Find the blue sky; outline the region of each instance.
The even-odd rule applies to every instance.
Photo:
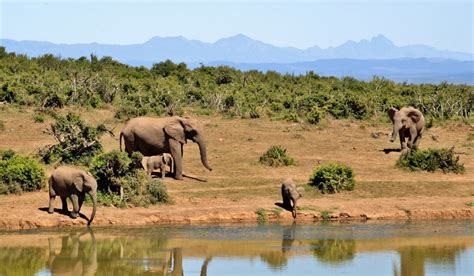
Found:
[[[299,48],[305,48],[317,45],[323,48],[340,45],[348,40],[367,39],[382,33],[399,46],[411,44],[427,44],[437,48],[474,53],[473,46],[474,35],[473,30],[473,1],[424,0],[420,1],[357,0],[335,1],[252,1],[248,0],[194,1],[74,1],[70,0],[54,1],[31,0],[27,2],[6,0],[0,0],[0,37],[18,40],[40,40],[60,43],[97,42],[102,43],[125,44],[141,43],[154,36],[182,36],[191,39],[213,42],[220,38],[242,33],[256,39],[279,46],[291,46]]]

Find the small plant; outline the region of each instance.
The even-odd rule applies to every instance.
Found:
[[[316,187],[324,193],[334,193],[338,192],[342,190],[353,190],[355,185],[354,173],[352,169],[348,166],[341,164],[334,163],[320,166],[315,169],[310,177],[309,181],[309,185]]]
[[[5,124],[3,120],[0,120],[0,131],[6,130],[5,129]]]
[[[470,207],[474,207],[474,202],[473,201],[465,203],[466,206]]]
[[[331,213],[327,210],[324,210],[320,211],[320,214],[324,222],[325,221],[329,221],[330,219],[330,215]]]
[[[33,119],[35,123],[43,123],[45,120],[45,116],[42,114],[36,113],[33,115]]]
[[[453,172],[456,173],[460,173],[464,172],[464,165],[459,163],[459,156],[454,156],[454,146],[450,149],[443,148],[439,149],[426,149],[428,150],[413,149],[406,153],[402,154],[396,164],[399,167],[408,169],[412,171],[421,170],[425,170],[431,172],[433,172],[439,169],[443,171],[443,173]]]
[[[267,150],[260,158],[259,162],[266,165],[274,167],[287,166],[294,165],[295,163],[294,159],[288,156],[286,149],[280,146],[273,146]]]
[[[474,141],[474,132],[469,132],[467,136],[467,140],[470,141]],[[1,123],[0,125],[0,130],[1,128]]]
[[[173,201],[169,195],[167,191],[166,187],[162,182],[161,180],[155,179],[149,179],[146,184],[145,187],[146,190],[145,193],[147,199],[152,205],[161,203],[168,204],[173,203]]]
[[[103,124],[93,127],[88,125],[77,115],[69,112],[66,116],[58,115],[55,116],[55,121],[45,133],[51,134],[56,141],[56,144],[51,145],[39,150],[38,154],[46,164],[49,164],[59,160],[62,163],[86,164],[90,162],[91,158],[102,151],[102,147],[99,138],[107,130]]]
[[[256,210],[255,213],[257,216],[257,222],[260,224],[266,223],[267,219],[267,217],[266,212],[264,208],[260,208]]]
[[[23,191],[29,192],[38,190],[42,188],[46,177],[43,169],[38,162],[30,158],[21,156],[15,154],[10,150],[0,152],[0,194],[19,193]]]

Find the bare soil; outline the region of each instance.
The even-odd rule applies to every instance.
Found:
[[[225,118],[218,116],[197,116],[207,138],[209,162],[214,171],[207,171],[200,162],[198,146],[190,142],[184,146],[184,182],[167,177],[164,181],[176,204],[170,205],[159,205],[146,208],[131,208],[99,207],[93,225],[123,225],[251,222],[257,221],[257,210],[265,214],[268,221],[292,221],[291,214],[274,204],[281,201],[280,182],[283,178],[291,177],[306,189],[305,195],[299,202],[298,221],[315,221],[324,219],[341,220],[397,219],[474,218],[474,141],[470,140],[474,127],[460,123],[446,123],[427,130],[421,143],[421,148],[454,147],[466,169],[465,174],[451,174],[405,171],[395,167],[395,163],[401,153],[394,151],[387,153],[387,149],[396,149],[400,143],[389,143],[390,124],[376,121],[326,120],[317,127],[265,119],[246,120]],[[84,218],[73,219],[57,212],[51,215],[47,213],[48,195],[45,190],[17,195],[0,196],[0,229],[22,229],[46,227],[85,225],[88,221]],[[32,111],[3,107],[0,111],[0,118],[4,126],[0,133],[0,148],[10,148],[24,155],[31,155],[39,148],[53,142],[43,131],[51,121],[50,117],[43,123],[34,123]],[[323,195],[306,184],[314,168],[328,162],[345,163],[354,169],[356,176],[356,187],[354,191],[330,195]],[[103,136],[105,150],[118,149],[118,134],[123,123],[113,120],[113,110],[81,110],[81,116],[91,123],[105,122],[113,130],[117,137]],[[260,155],[273,145],[282,145],[296,161],[296,165],[282,168],[271,168],[258,163]],[[90,214],[91,206],[84,206],[82,212],[87,218]],[[48,175],[53,168],[49,166],[47,170]],[[59,199],[55,208],[60,208]]]

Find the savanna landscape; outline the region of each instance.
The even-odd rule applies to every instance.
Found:
[[[4,229],[25,229],[43,227],[86,225],[87,218],[73,219],[62,213],[47,214],[48,192],[46,177],[60,164],[69,164],[87,169],[96,155],[119,150],[119,133],[126,120],[140,116],[164,117],[174,115],[193,118],[202,130],[207,146],[207,160],[214,170],[210,171],[202,166],[198,147],[191,141],[184,145],[183,170],[184,180],[175,180],[170,174],[162,180],[169,199],[166,204],[151,200],[143,207],[132,198],[128,201],[103,191],[93,225],[193,224],[235,222],[293,222],[292,214],[274,204],[282,200],[280,189],[282,179],[289,177],[305,189],[304,197],[298,201],[297,222],[394,219],[398,220],[472,218],[474,199],[474,132],[472,112],[474,93],[473,86],[448,84],[400,84],[381,78],[366,82],[350,78],[321,77],[312,72],[299,76],[271,72],[263,73],[256,71],[243,72],[227,67],[201,67],[191,70],[184,65],[169,61],[157,63],[150,69],[125,65],[106,57],[99,59],[93,55],[77,59],[63,59],[49,55],[33,58],[6,52],[3,48],[0,54],[0,148],[36,160],[45,171],[43,181],[32,191],[4,188],[4,195],[0,195],[0,226]],[[438,169],[433,172],[396,167],[401,154],[399,142],[389,143],[392,124],[387,114],[389,107],[413,106],[423,112],[427,123],[419,149],[450,149],[455,163],[464,165],[464,170],[455,173]],[[66,148],[44,155],[44,149],[60,141],[52,135],[51,126],[72,112],[87,125],[97,127],[97,142],[86,145],[75,158]],[[315,168],[331,163],[343,164],[352,168],[355,178],[354,190],[328,194],[307,183]],[[259,162],[261,156],[272,146],[281,146],[294,161],[287,166],[272,167]],[[87,202],[80,212],[89,217],[91,205]],[[126,188],[125,193],[131,193],[145,178],[140,176],[136,186]],[[3,177],[4,185],[9,187],[8,177]],[[156,174],[153,181],[161,181]]]

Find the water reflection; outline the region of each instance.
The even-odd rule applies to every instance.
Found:
[[[71,230],[60,232],[39,232],[31,234],[0,234],[0,275],[33,275],[39,272],[44,275],[111,275],[141,275],[145,274],[162,275],[184,275],[189,274],[212,275],[229,273],[248,274],[257,268],[259,274],[290,273],[302,274],[304,270],[322,274],[351,271],[351,275],[358,273],[351,270],[360,266],[364,258],[383,257],[386,252],[393,252],[388,266],[384,263],[386,274],[409,276],[414,275],[425,275],[428,270],[438,266],[445,270],[456,271],[459,259],[465,250],[474,247],[472,236],[456,237],[398,237],[371,239],[351,239],[351,235],[338,235],[324,228],[294,225],[261,227],[252,226],[232,228],[223,227],[219,228],[161,228],[101,229],[95,232],[91,230]],[[228,236],[218,237],[220,232],[235,233]],[[246,240],[241,237],[242,233],[248,235]],[[472,260],[468,262],[472,268]],[[370,264],[375,266],[383,264]]]

